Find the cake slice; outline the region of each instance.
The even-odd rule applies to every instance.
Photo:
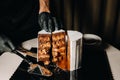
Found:
[[[72,71],[80,68],[81,66],[82,50],[82,33],[81,33],[77,31],[68,30],[67,32],[67,36],[64,30],[58,30],[56,31],[55,31],[51,33],[46,32],[44,31],[40,31],[38,34],[38,52],[37,56],[38,54],[37,60],[38,58],[38,63],[40,61],[44,63],[46,65],[47,65],[51,62],[54,63],[60,68],[64,70]]]
[[[59,67],[62,69],[66,70],[67,67],[66,64],[67,57],[66,52],[66,34],[64,30],[58,30],[53,32],[52,33],[52,55],[53,59],[52,57],[52,62],[56,63],[58,66]]]
[[[40,31],[38,33],[38,46],[37,59],[38,63],[40,61],[44,63],[44,65],[48,65],[50,62],[50,56],[51,50],[50,52],[51,46],[51,33],[47,32],[44,30]]]

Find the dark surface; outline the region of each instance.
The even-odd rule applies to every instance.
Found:
[[[109,63],[108,60],[107,55],[103,48],[100,46],[85,46],[83,50],[83,59],[82,68],[82,72],[83,80],[113,80],[112,77],[112,76]]]
[[[77,70],[78,71],[70,72],[72,73],[76,76],[73,76],[71,80],[113,80],[109,64],[108,59],[106,53],[103,48],[96,46],[83,46],[83,51],[82,64],[82,68]],[[41,79],[37,76],[35,76],[31,75],[21,69],[27,70],[27,64],[24,62],[22,62],[20,66],[15,73],[11,78],[11,80],[70,80],[69,77],[69,73],[67,72],[63,72],[61,71],[60,73],[56,73],[53,77],[52,79]]]

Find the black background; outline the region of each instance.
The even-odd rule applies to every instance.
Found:
[[[37,20],[38,22],[37,18],[38,14],[38,10],[39,6],[38,8],[39,3],[38,0],[18,0],[20,1],[16,0],[3,0],[1,1],[0,2],[0,33],[4,34],[10,38],[14,44],[18,44],[22,42],[23,41],[36,37],[37,37],[37,34],[40,29]]]

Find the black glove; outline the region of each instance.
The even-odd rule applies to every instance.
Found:
[[[60,20],[56,19],[56,17],[53,17],[54,25],[56,31],[62,29],[64,30],[64,28]]]
[[[57,20],[56,17],[52,17],[50,13],[44,12],[40,14],[39,14],[38,18],[38,22],[40,26],[41,29],[47,31],[48,32],[52,32],[56,30],[56,31],[62,29],[63,29],[63,25],[62,25],[61,21]]]
[[[44,12],[43,12],[39,14],[38,18],[38,22],[40,26],[41,29],[46,31],[49,32],[53,32],[55,29],[53,19],[50,13]]]

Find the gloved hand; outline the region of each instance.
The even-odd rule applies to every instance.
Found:
[[[41,29],[47,31],[47,32],[51,32],[55,30],[53,19],[50,13],[46,12],[43,12],[39,14],[38,18],[38,22]]]
[[[46,31],[49,32],[57,31],[58,30],[63,29],[63,26],[60,20],[59,22],[56,18],[57,17],[52,17],[50,13],[44,12],[40,14],[39,14],[38,18],[38,22],[40,26],[41,29]]]
[[[39,0],[40,4],[39,10],[38,21],[39,25],[41,29],[47,31],[48,32],[52,32],[56,30],[63,29],[63,24],[62,26],[61,21],[59,21],[55,18],[57,17],[53,17],[50,12],[49,7],[49,0]]]

